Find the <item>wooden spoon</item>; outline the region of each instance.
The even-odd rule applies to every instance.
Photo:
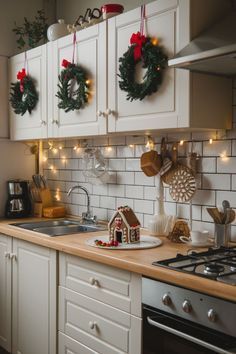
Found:
[[[206,208],[209,214],[213,219],[215,223],[220,224],[222,224],[222,216],[219,210],[217,210],[219,209],[215,207],[213,208]]]

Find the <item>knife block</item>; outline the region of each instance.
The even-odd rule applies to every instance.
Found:
[[[34,202],[33,213],[35,217],[42,217],[43,215],[43,208],[50,207],[53,205],[53,202],[51,194],[50,189],[46,188],[44,189],[38,189],[38,200]]]

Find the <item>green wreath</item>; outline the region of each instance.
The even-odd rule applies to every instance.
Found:
[[[32,111],[35,107],[38,101],[38,93],[36,92],[35,85],[33,79],[26,75],[24,68],[22,71],[17,74],[17,78],[21,80],[14,83],[11,83],[10,92],[10,99],[11,105],[13,109],[16,114],[20,114],[22,117],[27,111],[31,114]]]
[[[59,99],[58,107],[65,110],[67,112],[81,109],[88,102],[89,92],[89,83],[88,79],[84,70],[81,66],[71,63],[64,59],[62,62],[62,66],[66,69],[63,69],[58,77],[59,81],[58,87],[59,89],[56,95]],[[73,91],[73,85],[76,81],[78,88]]]
[[[146,96],[150,95],[158,90],[162,82],[162,70],[166,67],[167,57],[163,52],[157,41],[149,37],[141,36],[139,32],[137,34],[133,34],[130,41],[131,45],[121,58],[119,58],[119,72],[118,76],[120,77],[119,85],[120,89],[127,92],[127,100],[133,101],[134,100],[143,100]],[[141,83],[135,82],[135,75],[136,65],[140,62],[142,62],[142,66],[146,71]]]

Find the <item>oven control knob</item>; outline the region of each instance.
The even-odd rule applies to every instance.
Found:
[[[215,310],[211,309],[210,309],[207,314],[207,316],[209,320],[209,321],[214,322],[216,322],[217,318],[217,314]]]
[[[167,306],[169,306],[173,303],[172,302],[171,298],[167,293],[163,295],[162,299],[162,303]]]
[[[189,300],[185,300],[182,305],[183,311],[187,313],[190,313],[192,310],[192,306]]]

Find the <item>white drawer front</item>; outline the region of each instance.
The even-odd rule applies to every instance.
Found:
[[[137,316],[141,317],[141,278],[139,275],[95,262],[81,258],[61,253],[60,256],[60,285],[68,288],[87,296]]]
[[[58,354],[97,354],[99,353],[93,350],[92,350],[78,342],[67,336],[61,332],[58,332]]]
[[[139,342],[141,337],[141,319],[135,317],[129,314],[112,307],[106,304],[99,302],[70,290],[59,286],[59,329],[67,335],[87,346],[103,354],[132,353],[136,354],[140,352],[140,346],[138,351],[132,351],[131,348],[134,343],[134,337],[136,342]],[[138,344],[135,342],[136,350]]]

